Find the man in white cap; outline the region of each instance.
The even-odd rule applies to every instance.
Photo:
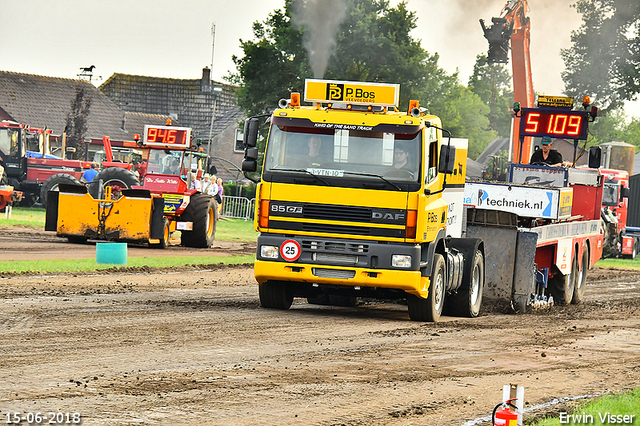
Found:
[[[555,149],[551,149],[552,141],[550,137],[546,136],[542,138],[541,145],[541,149],[535,151],[532,156],[529,163],[533,165],[537,164],[540,165],[547,165],[553,167],[557,167],[562,166],[563,159],[561,154]]]

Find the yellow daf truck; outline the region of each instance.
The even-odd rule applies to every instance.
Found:
[[[443,313],[473,317],[479,314],[484,282],[484,245],[482,239],[464,238],[463,202],[467,154],[466,140],[452,139],[438,117],[428,114],[413,100],[406,110],[398,110],[399,85],[342,81],[306,80],[303,107],[299,92],[282,101],[269,119],[270,126],[256,198],[255,229],[259,232],[255,270],[261,305],[266,308],[289,309],[294,297],[306,298],[309,303],[352,305],[359,298],[406,299],[410,318],[417,321],[437,321]],[[253,117],[246,120],[244,132],[245,159],[242,167],[247,177],[257,170],[257,136],[261,118]]]

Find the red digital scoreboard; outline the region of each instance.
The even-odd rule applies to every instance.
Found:
[[[583,140],[587,138],[589,115],[588,111],[576,111],[560,109],[522,108],[520,124],[520,136],[541,137],[548,136],[554,138],[576,139]]]
[[[174,149],[189,148],[190,144],[190,139],[191,129],[189,128],[165,126],[157,126],[145,125],[143,144],[147,146],[156,147],[169,148]]]

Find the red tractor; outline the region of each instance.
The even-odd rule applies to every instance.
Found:
[[[81,178],[83,174],[90,166],[90,162],[64,159],[64,155],[58,157],[50,154],[50,138],[51,130],[33,128],[11,121],[1,121],[0,126],[0,165],[6,170],[0,181],[0,185],[9,185],[24,193],[24,204],[30,206],[39,201],[46,207],[48,191],[57,191],[60,184],[81,184]],[[124,163],[112,162],[103,162],[102,167],[132,169],[133,165]],[[115,172],[109,174],[121,175],[129,177],[129,173]],[[130,185],[138,184],[137,179],[126,182]]]

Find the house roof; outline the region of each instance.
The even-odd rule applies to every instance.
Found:
[[[66,125],[67,117],[71,110],[71,106],[77,95],[77,90],[82,89],[91,97],[91,104],[88,117],[88,129],[85,137],[89,139],[100,139],[104,136],[108,136],[113,140],[125,140],[132,141],[135,133],[142,133],[145,124],[163,124],[169,116],[162,116],[143,114],[126,113],[88,81],[81,80],[42,76],[4,71],[0,71],[0,108],[15,121],[26,124],[32,127],[52,129],[52,133],[56,135],[62,134]],[[125,117],[125,126],[123,131],[123,117]]]

